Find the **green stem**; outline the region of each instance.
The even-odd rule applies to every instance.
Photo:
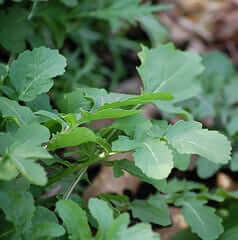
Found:
[[[99,162],[104,160],[104,158],[98,158],[91,161],[88,161],[84,163],[78,164],[77,165],[70,168],[68,168],[63,171],[58,175],[53,177],[50,179],[49,180],[47,186],[51,185],[56,182],[74,173],[86,168],[90,167],[90,166],[95,164]]]
[[[88,169],[87,167],[81,170],[79,175],[76,179],[71,185],[67,191],[65,193],[63,197],[64,201],[65,200],[69,199],[70,196],[77,185],[87,170]]]
[[[35,1],[32,6],[32,8],[30,13],[28,17],[28,20],[31,20],[35,13],[37,6],[39,2],[40,1]]]

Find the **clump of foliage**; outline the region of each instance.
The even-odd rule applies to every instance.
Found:
[[[177,50],[173,44],[161,44],[154,48],[143,47],[139,54],[140,64],[137,69],[138,73],[142,80],[143,86],[139,95],[117,93],[80,82],[84,75],[87,80],[103,74],[103,70],[95,75],[100,65],[98,61],[99,56],[93,53],[94,43],[104,36],[103,44],[113,45],[112,50],[118,52],[120,48],[113,46],[126,39],[116,34],[115,40],[110,43],[104,31],[100,34],[91,28],[97,19],[103,19],[94,27],[101,30],[107,23],[114,32],[125,26],[124,20],[131,23],[143,16],[148,15],[166,7],[148,4],[140,5],[138,0],[110,1],[98,1],[98,8],[88,1],[65,0],[48,2],[34,1],[31,12],[27,12],[29,2],[9,3],[10,7],[0,11],[0,18],[9,28],[0,28],[0,44],[10,55],[9,62],[0,64],[0,217],[0,239],[25,240],[57,239],[90,240],[159,239],[159,234],[153,232],[150,223],[165,226],[170,226],[169,205],[181,208],[181,212],[190,228],[176,237],[176,239],[195,238],[207,240],[219,239],[226,240],[237,233],[235,204],[221,206],[227,201],[232,201],[238,197],[236,192],[230,193],[220,189],[212,191],[202,184],[184,180],[167,180],[173,169],[187,170],[192,153],[198,155],[208,162],[218,164],[228,164],[231,158],[231,144],[225,136],[217,131],[203,128],[202,124],[194,120],[192,114],[182,109],[181,105],[201,92],[201,78],[206,71],[201,57],[194,53]],[[113,168],[115,177],[120,177],[127,172],[154,186],[158,192],[145,200],[135,200],[131,202],[126,196],[106,194],[90,199],[87,206],[76,192],[80,180],[87,179],[88,168],[96,164]],[[181,111],[186,120],[181,120],[172,125],[166,120],[148,120],[142,114],[142,107],[150,102],[166,113],[177,113]],[[68,61],[59,51],[51,48],[61,48],[67,39],[77,44],[82,43],[82,49],[75,53],[69,53]],[[114,119],[113,123],[100,129],[92,129],[91,124],[94,120]],[[108,158],[124,152],[132,152],[134,160],[108,160]],[[65,188],[56,196],[44,197],[54,190],[58,183]],[[78,65],[76,59],[83,51],[85,66]],[[140,223],[131,226],[129,210]],[[217,209],[210,206],[208,201],[213,201],[220,205]],[[66,56],[68,50],[66,46],[62,52]],[[26,50],[28,43],[33,50]]]

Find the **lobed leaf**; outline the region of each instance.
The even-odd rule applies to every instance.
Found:
[[[43,47],[39,47],[31,51],[28,50],[19,55],[19,57],[15,60],[14,60],[10,66],[10,70],[9,74],[11,83],[16,90],[19,99],[26,102],[31,101],[39,95],[43,93],[48,92],[53,85],[52,78],[63,74],[65,70],[66,64],[66,60],[63,56],[59,54],[58,50],[54,50],[47,48]]]
[[[57,202],[56,206],[56,210],[63,221],[67,229],[69,236],[70,234],[70,239],[75,240],[83,239],[88,240],[94,239],[92,237],[92,236],[90,228],[88,224],[86,212],[79,207],[79,205],[71,200],[61,200]]]
[[[227,163],[230,159],[231,147],[230,143],[225,136],[221,134],[216,131],[210,131],[206,129],[202,129],[202,124],[198,122],[192,121],[187,122],[183,121],[179,121],[169,128],[166,137],[168,141],[178,152],[186,154],[198,154],[202,156],[215,163]]]
[[[222,219],[215,214],[215,209],[212,208],[207,206],[204,206],[204,201],[198,200],[194,198],[187,198],[179,200],[176,203],[177,206],[182,206],[182,208],[181,212],[185,219],[187,223],[191,226],[192,232],[196,233],[204,240],[213,240],[217,239],[219,235],[223,232]]]

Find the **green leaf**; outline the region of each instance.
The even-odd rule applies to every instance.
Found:
[[[10,100],[4,97],[0,97],[0,111],[2,115],[3,118],[11,118],[16,120],[18,124],[22,126],[27,125],[35,121],[36,119],[36,118],[30,108],[23,106],[19,105],[16,101]]]
[[[66,6],[71,7],[76,7],[78,3],[78,1],[76,0],[62,0],[60,1],[66,5]]]
[[[134,240],[160,240],[159,234],[154,232],[149,224],[148,224],[141,223],[136,225],[132,227],[131,227],[126,231],[122,233],[122,236],[118,239],[123,240],[127,239]]]
[[[204,206],[204,201],[198,200],[194,198],[184,198],[186,199],[181,199],[176,202],[177,207],[178,206],[182,206],[181,213],[184,216],[185,220],[191,227],[192,232],[196,233],[197,234],[204,240],[213,240],[217,239],[219,235],[223,232],[222,219],[215,214],[215,209],[212,208],[207,206]]]
[[[31,108],[31,110],[35,112],[38,111],[43,110],[51,112],[55,112],[55,110],[53,110],[50,104],[50,99],[48,95],[46,94],[42,94],[38,96],[33,100],[34,101],[28,102],[27,101],[26,105]]]
[[[221,134],[216,131],[210,131],[206,129],[202,129],[202,124],[198,122],[192,121],[187,122],[183,121],[179,121],[169,128],[166,137],[168,141],[179,153],[186,154],[198,154],[202,156],[207,159],[216,163],[227,163],[230,159],[231,146],[230,143],[225,136]]]
[[[173,157],[172,153],[169,149],[164,143],[159,140],[155,139],[147,142],[144,142],[140,147],[136,149],[135,153],[133,154],[134,158],[135,164],[138,167],[148,176],[152,178],[158,179],[162,179],[168,177],[173,167]]]
[[[188,169],[190,162],[191,155],[189,154],[183,154],[179,153],[175,150],[174,149],[173,154],[174,167],[178,168],[179,170],[184,171]]]
[[[125,100],[117,101],[116,101],[112,103],[106,103],[98,109],[105,109],[119,107],[131,106],[141,104],[145,104],[150,103],[156,100],[172,100],[173,98],[169,93],[165,93],[161,92],[162,93],[145,93],[141,95],[133,97],[131,97]]]
[[[26,101],[26,102],[31,101],[39,95],[48,91],[53,86],[53,82],[51,78],[61,75],[64,73],[66,65],[66,60],[63,56],[59,54],[58,50],[53,50],[45,47],[36,48],[31,51],[28,50],[19,55],[17,59],[13,61],[10,67],[10,79],[12,84],[17,91],[19,100]]]
[[[144,87],[144,92],[168,92],[172,95],[174,99],[170,102],[154,101],[154,104],[161,110],[170,113],[183,115],[185,118],[190,119],[191,117],[187,112],[180,107],[176,106],[176,102],[177,103],[190,98],[198,95],[201,91],[200,85],[198,79],[204,68],[201,63],[201,57],[195,53],[189,52],[184,52],[175,49],[175,48],[172,44],[162,45],[158,47],[153,49],[149,49],[144,46],[139,54],[139,57],[141,61],[141,65],[137,68],[142,80]]]
[[[183,52],[179,50],[176,50],[172,44],[166,44],[168,45],[161,46],[154,49],[149,49],[143,46],[142,52],[139,53],[139,57],[141,61],[141,65],[138,70],[143,82],[145,92],[155,93],[160,92],[167,92],[171,93],[174,98],[174,101],[180,101],[192,96],[190,92],[197,84],[195,80],[202,73],[203,69],[201,62],[201,57],[194,53],[190,52]]]
[[[163,138],[166,133],[169,126],[167,121],[165,120],[156,120],[152,121],[152,123],[153,124],[148,131],[148,133],[147,134],[152,137],[159,138]]]
[[[201,191],[207,190],[206,186],[202,184],[196,182],[190,181],[183,179],[185,180],[179,180],[175,178],[171,180],[166,184],[164,184],[162,189],[161,190],[162,192],[171,194],[179,192],[187,192],[193,190],[203,190]]]
[[[124,213],[120,215],[112,222],[110,227],[106,233],[105,240],[109,240],[113,239],[118,240],[122,240],[122,238],[121,236],[124,231],[126,231],[128,225],[130,221],[128,213]]]
[[[214,163],[207,160],[206,158],[200,157],[201,158],[197,159],[196,166],[197,164],[197,173],[200,178],[205,179],[211,177],[220,169],[221,165],[219,164]]]
[[[40,111],[35,112],[35,114],[38,118],[38,121],[41,123],[49,122],[50,121],[54,123],[58,123],[60,124],[62,129],[66,129],[68,126],[66,122],[60,117],[60,115],[55,113],[43,110],[38,110]]]
[[[50,154],[46,150],[41,147],[41,144],[46,142],[49,140],[50,134],[48,129],[38,124],[33,124],[31,125],[22,127],[18,130],[14,136],[15,141],[11,144],[8,148],[7,156],[9,159],[23,176],[24,176],[30,181],[35,184],[40,185],[45,185],[47,181],[46,173],[39,163],[35,163],[35,160],[43,159],[47,159],[51,158]]]
[[[141,17],[144,16],[149,15],[153,12],[169,9],[173,6],[169,5],[158,5],[144,4],[140,4],[140,0],[122,0],[119,2],[115,0],[114,0],[110,2],[110,5],[104,8],[100,9],[100,8],[95,11],[87,12],[89,13],[86,12],[80,15],[94,17],[102,19],[109,21],[114,31],[120,27],[121,25],[121,19],[127,20],[128,22],[133,23]]]
[[[133,150],[140,146],[140,143],[133,140],[130,140],[128,137],[124,136],[119,136],[119,139],[113,142],[112,145],[112,151],[117,152],[125,152]]]
[[[109,109],[99,110],[94,113],[83,111],[81,111],[81,116],[80,123],[84,123],[89,122],[95,120],[113,118],[122,118],[137,114],[143,111],[139,110],[129,110],[117,109],[113,109],[107,108]]]
[[[98,199],[94,198],[89,200],[89,209],[92,215],[97,221],[99,226],[98,231],[96,237],[96,239],[103,239],[103,238],[110,227],[113,221],[113,212],[112,210],[105,201]]]
[[[28,14],[26,10],[18,7],[12,7],[4,11],[0,11],[0,21],[2,26],[0,30],[0,44],[6,49],[14,53],[18,53],[26,49],[26,41],[30,34],[31,36],[32,28],[31,24],[27,19],[27,14]]]
[[[145,239],[152,240],[158,240],[160,239],[158,234],[153,232],[150,225],[148,224],[143,224],[143,223],[132,226],[134,227],[126,228],[129,223],[129,216],[126,212],[116,218],[112,224],[106,235],[106,236],[105,240],[112,240],[110,239],[117,240],[123,240],[127,239],[136,240],[141,240]]]
[[[28,240],[38,240],[44,238],[49,239],[47,238],[52,238],[59,237],[65,234],[65,231],[63,227],[58,224],[58,222],[57,218],[54,213],[46,208],[40,206],[36,208],[36,210],[34,216],[32,220],[32,226],[31,228],[24,237]]]
[[[1,173],[1,178],[9,178],[11,179],[17,176],[16,170],[19,172],[31,182],[38,185],[45,185],[47,181],[46,173],[39,163],[35,163],[36,160],[45,159],[51,158],[51,156],[41,145],[49,140],[50,134],[48,129],[36,123],[30,125],[21,127],[17,130],[15,134],[6,134],[1,137],[0,138],[5,140],[6,138],[6,143],[4,147],[1,151],[6,162],[4,163],[0,161],[8,172],[5,173],[9,175],[8,177]]]
[[[238,81],[237,81],[238,79],[236,74],[230,81],[230,82],[225,84],[224,89],[224,95],[225,101],[228,105],[232,105],[238,102],[237,89],[238,91]],[[230,74],[227,75],[230,76]]]
[[[232,117],[226,125],[225,128],[227,129],[228,133],[230,136],[235,136],[233,135],[237,134],[238,130],[238,125],[237,127],[238,123],[237,125],[238,119],[238,115],[236,114],[233,116]]]
[[[16,231],[22,233],[29,229],[33,215],[35,210],[34,201],[33,197],[29,191],[29,185],[22,179],[18,179],[8,182],[0,182],[0,207],[6,215],[6,219],[14,224]]]
[[[188,240],[186,239],[193,240],[200,240],[200,238],[196,235],[191,232],[190,229],[187,229],[183,230],[175,234],[174,238],[173,236],[171,240]]]
[[[150,129],[151,125],[152,127],[151,121],[147,119],[141,114],[136,114],[138,115],[135,115],[127,117],[120,119],[119,119],[110,126],[113,128],[118,129],[125,132],[126,134],[130,136],[134,136],[136,132],[136,130],[138,126],[142,126],[147,129]],[[136,121],[136,125],[135,123]]]
[[[67,229],[68,233],[69,235],[70,233],[70,239],[75,240],[83,239],[88,240],[86,239],[90,240],[93,239],[92,236],[90,228],[88,224],[87,217],[86,213],[80,208],[78,204],[77,204],[71,200],[61,200],[57,202],[56,206],[56,210],[63,221]]]
[[[8,74],[8,69],[9,71],[8,67],[9,66],[2,63],[0,63],[0,82],[1,82],[6,78]]]
[[[205,70],[201,77],[202,84],[205,91],[205,92],[215,94],[221,94],[217,91],[222,90],[223,86],[224,88],[225,81],[231,78],[234,73],[234,67],[232,61],[228,57],[228,56],[221,52],[215,51],[214,52],[210,52],[207,54],[203,55],[203,63],[205,67]]]
[[[132,202],[131,211],[132,209],[132,214],[134,218],[138,218],[143,222],[145,222],[157,224],[164,226],[171,224],[169,213],[168,205],[166,204],[165,200],[162,196],[158,195],[156,195],[149,198],[149,199],[145,201],[141,200],[136,200]]]
[[[84,127],[79,127],[81,128],[73,128],[66,131],[64,131],[55,135],[53,139],[49,142],[48,146],[48,150],[53,151],[60,148],[77,146],[84,143],[91,142],[96,142],[97,139],[95,134],[94,133],[94,132],[89,129]]]
[[[8,161],[4,161],[4,160],[0,158],[0,179],[2,180],[6,180],[8,181],[12,179],[16,178],[17,174],[18,176],[18,171],[16,167],[10,162]]]
[[[113,163],[113,167],[119,169],[124,170],[133,175],[148,183],[153,185],[154,187],[160,191],[164,191],[162,190],[166,185],[166,181],[164,180],[159,180],[151,178],[145,175],[140,168],[136,167],[134,162],[127,160],[123,159],[125,160],[118,160],[114,162]]]
[[[238,171],[238,152],[237,152],[235,153],[234,153],[231,160],[230,167],[232,171]]]
[[[63,113],[80,113],[82,109],[83,110],[88,111],[91,109],[91,102],[87,99],[85,98],[83,89],[77,89],[70,93],[64,94],[62,98],[61,96],[57,102],[57,104],[58,106]]]
[[[219,239],[220,240],[236,240],[238,235],[238,226],[235,226],[225,231],[224,234],[223,233]]]
[[[163,25],[162,25],[157,17],[153,15],[149,16],[143,16],[139,18],[139,21],[142,28],[147,34],[150,39],[151,42],[153,47],[160,46],[158,45],[168,41],[169,37],[169,30]]]
[[[91,112],[95,112],[96,111],[105,104],[110,104],[115,102],[119,102],[127,99],[131,97],[134,97],[134,95],[123,94],[117,93],[108,93],[105,89],[91,88],[83,88],[82,90],[84,94],[85,98],[90,100],[93,102],[93,106],[91,110]],[[79,89],[78,91],[80,91]]]

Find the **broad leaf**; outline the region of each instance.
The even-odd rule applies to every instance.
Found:
[[[197,173],[200,178],[205,179],[211,177],[220,169],[221,165],[219,164],[217,164],[207,160],[206,158],[200,157],[196,161],[197,169]]]
[[[124,136],[119,136],[119,139],[113,142],[112,145],[112,151],[117,152],[125,152],[133,150],[140,146],[140,143],[133,140],[130,140],[128,137]]]
[[[132,227],[128,228],[128,230],[123,232],[118,240],[120,239],[121,240],[129,239],[132,240],[160,240],[159,234],[154,232],[149,224],[140,223]]]
[[[182,101],[198,95],[201,91],[199,83],[197,79],[202,72],[203,71],[203,67],[201,63],[201,57],[194,53],[190,52],[184,52],[175,49],[175,47],[171,44],[167,44],[153,49],[149,49],[143,46],[142,52],[139,53],[139,57],[141,61],[141,65],[138,67],[138,71],[141,77],[144,87],[144,92],[168,92],[172,95],[174,99],[170,102],[154,101],[156,106],[163,111],[175,114],[181,114],[188,119],[192,118],[189,114],[180,107],[176,106],[175,104]]]
[[[127,230],[127,226],[128,226],[130,221],[128,213],[124,213],[120,215],[112,222],[110,227],[106,233],[105,240],[109,240],[113,239],[118,240],[122,240],[121,237],[122,234]]]
[[[80,113],[81,110],[89,111],[91,108],[91,102],[87,99],[85,98],[83,89],[77,89],[73,91],[73,92],[65,94],[57,101],[57,104],[60,109],[63,113]]]
[[[96,237],[96,239],[104,239],[102,238],[106,235],[105,234],[110,227],[113,221],[113,212],[112,210],[105,201],[94,198],[89,200],[89,209],[93,217],[97,220],[98,224],[98,231]]]
[[[56,112],[56,110],[53,110],[50,104],[50,97],[46,94],[42,94],[38,96],[33,100],[34,101],[28,102],[26,104],[27,106],[31,108],[31,110],[35,112],[38,111],[43,110],[51,112]]]
[[[46,208],[39,206],[41,207],[37,207],[34,216],[32,220],[32,226],[31,228],[24,236],[26,240],[37,240],[45,238],[47,238],[45,239],[59,237],[65,234],[65,231],[63,227],[58,224],[58,220],[54,213]]]
[[[0,207],[6,215],[6,219],[14,224],[15,230],[20,233],[25,232],[30,226],[33,215],[35,210],[34,201],[33,197],[29,191],[29,184],[22,179],[18,179],[8,182],[0,182]]]
[[[223,233],[219,239],[220,240],[236,240],[238,235],[238,226],[235,226],[225,231],[224,234]]]
[[[178,168],[179,170],[184,171],[188,169],[190,162],[191,155],[189,154],[183,154],[179,153],[175,150],[173,150],[173,155],[174,167]]]
[[[23,9],[18,7],[10,7],[12,8],[4,9],[6,11],[0,11],[0,20],[2,27],[1,25],[0,34],[0,43],[3,47],[9,51],[14,53],[18,53],[26,49],[26,41],[32,31],[32,27],[31,23],[27,20],[27,16],[28,12]]]
[[[228,56],[221,52],[215,51],[214,52],[210,52],[204,55],[203,56],[203,63],[205,67],[205,70],[201,77],[203,88],[204,89],[206,93],[219,94],[218,90],[220,90],[224,87],[225,81],[229,80],[229,78],[231,78],[234,73],[234,67],[232,61],[228,57]]]
[[[117,240],[123,240],[127,239],[136,240],[145,240],[143,239],[152,240],[158,240],[160,239],[158,233],[154,233],[151,228],[152,227],[148,224],[143,224],[143,223],[132,226],[134,227],[126,228],[129,223],[129,216],[126,212],[116,218],[112,224],[106,235],[106,236],[105,240],[112,240],[110,239]]]
[[[160,21],[156,16],[152,15],[150,16],[146,16],[140,17],[139,21],[142,28],[147,34],[151,41],[153,47],[159,46],[161,44],[168,41],[169,37],[169,30],[164,25],[160,23]]]
[[[171,93],[175,101],[180,101],[192,96],[191,95],[191,91],[197,84],[195,80],[201,74],[203,70],[203,66],[201,64],[201,57],[194,53],[190,52],[183,52],[175,49],[173,45],[169,44],[150,50],[144,46],[139,55],[141,61],[141,65],[138,70],[143,82],[145,92],[155,93],[160,92],[167,92]]]
[[[207,191],[207,188],[202,184],[196,182],[190,181],[183,179],[185,180],[179,180],[175,178],[167,182],[167,184],[164,184],[162,190],[161,190],[162,192],[171,194],[179,192],[188,192],[192,190],[198,190]]]
[[[50,154],[45,149],[41,147],[41,144],[47,142],[50,136],[48,129],[38,124],[33,124],[19,128],[16,134],[12,135],[11,140],[8,144],[5,155],[5,157],[11,166],[12,164],[11,168],[15,168],[25,177],[31,182],[38,185],[45,185],[47,181],[46,173],[39,163],[35,163],[36,160],[43,159],[47,159],[51,158]],[[12,171],[9,172],[12,174]]]
[[[10,79],[12,84],[17,91],[19,100],[26,101],[32,101],[36,96],[46,92],[53,86],[53,82],[51,78],[61,75],[64,73],[66,65],[66,60],[63,56],[59,54],[58,50],[54,50],[43,47],[33,49],[32,52],[28,50],[19,55],[17,59],[13,61],[10,67]]]
[[[168,205],[166,204],[165,200],[162,196],[158,195],[156,195],[149,198],[149,199],[145,201],[141,200],[135,200],[132,204],[131,208],[132,212],[134,218],[138,218],[143,222],[147,222],[157,224],[164,226],[171,224],[169,213]]]
[[[114,162],[113,163],[113,167],[120,170],[124,170],[133,175],[139,178],[143,181],[153,185],[154,187],[160,191],[163,191],[164,187],[167,186],[166,181],[164,180],[160,180],[154,179],[145,175],[140,168],[136,167],[134,162],[127,160],[118,160]]]
[[[222,219],[215,214],[215,209],[212,208],[204,205],[204,201],[198,200],[194,198],[183,198],[185,199],[178,200],[176,203],[177,206],[182,206],[181,213],[184,217],[187,223],[191,226],[192,232],[196,233],[197,234],[204,240],[213,240],[217,239],[219,235],[223,232]]]
[[[119,119],[112,124],[112,128],[118,129],[122,131],[123,131],[130,136],[134,136],[134,135],[136,131],[137,126],[142,126],[142,125],[148,129],[152,126],[151,121],[147,119],[141,114],[136,114],[138,115],[135,115],[127,117],[120,119]]]
[[[31,123],[35,121],[36,119],[36,118],[30,108],[23,106],[19,105],[16,101],[10,100],[4,97],[0,97],[0,111],[3,118],[9,118],[17,121],[18,124],[23,126]]]
[[[231,170],[234,171],[238,171],[238,153],[237,152],[233,154],[232,159],[230,165]]]
[[[187,122],[183,121],[178,121],[175,125],[171,126],[168,131],[166,137],[168,141],[177,151],[181,153],[192,154],[198,154],[202,156],[207,159],[216,163],[227,163],[230,159],[231,146],[229,142],[225,136],[221,134],[216,131],[210,131],[206,129],[202,129],[202,124],[198,122],[192,121]]]
[[[144,142],[140,147],[136,149],[135,153],[133,154],[134,158],[135,164],[138,167],[148,176],[152,178],[158,179],[162,179],[168,177],[173,167],[173,157],[172,153],[169,149],[164,143],[157,139],[146,142]]]
[[[51,141],[49,142],[48,147],[49,150],[52,151],[60,148],[77,146],[84,143],[91,142],[96,142],[97,140],[96,135],[90,129],[83,127],[79,127],[81,128],[73,128],[66,131],[64,131],[55,135]]]
[[[86,212],[81,209],[78,204],[74,202],[71,200],[61,200],[57,202],[56,206],[56,210],[60,216],[64,223],[67,229],[68,233],[71,237],[72,240],[86,239],[90,240],[93,239],[92,237],[90,228],[88,224]]]

